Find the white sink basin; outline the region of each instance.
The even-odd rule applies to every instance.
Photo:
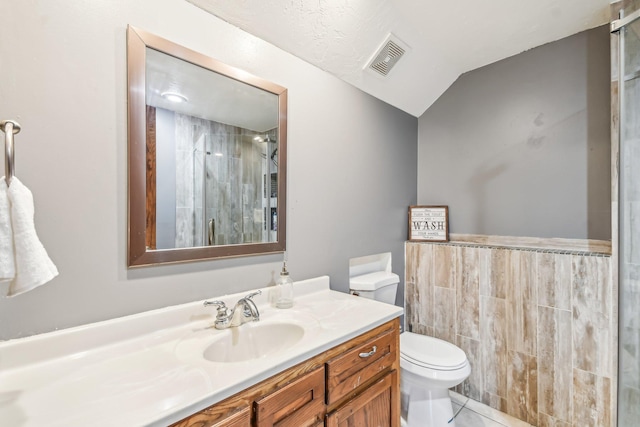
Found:
[[[274,322],[251,322],[238,327],[230,328],[220,332],[204,350],[203,357],[211,362],[228,363],[241,362],[265,357],[286,350],[301,340],[305,333],[304,328],[294,323]]]
[[[314,317],[294,309],[268,312],[264,318],[258,321],[245,323],[239,326],[221,330],[215,330],[211,324],[202,329],[191,331],[178,341],[173,350],[179,359],[193,363],[199,361],[206,363],[230,364],[258,360],[263,360],[272,356],[277,357],[293,348],[306,342],[313,342],[321,329],[318,322]]]

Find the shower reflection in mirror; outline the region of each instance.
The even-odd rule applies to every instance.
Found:
[[[149,107],[148,116],[155,113],[156,129],[156,249],[185,248],[213,245],[227,245],[277,241],[275,216],[277,206],[277,128],[261,132],[199,118],[160,108]]]

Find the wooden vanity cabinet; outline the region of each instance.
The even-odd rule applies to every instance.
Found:
[[[400,427],[399,364],[399,320],[397,318],[271,377],[233,396],[213,405],[174,424],[174,427],[339,427],[343,426]]]

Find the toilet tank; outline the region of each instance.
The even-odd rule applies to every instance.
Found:
[[[379,271],[371,273],[350,277],[350,293],[389,304],[395,304],[397,287],[400,280],[398,275],[394,273],[383,271]]]

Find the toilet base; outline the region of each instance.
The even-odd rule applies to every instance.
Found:
[[[402,425],[408,427],[455,427],[455,421],[453,415],[453,411],[448,389],[427,389],[420,387],[410,387],[410,390],[401,392],[401,407]]]

